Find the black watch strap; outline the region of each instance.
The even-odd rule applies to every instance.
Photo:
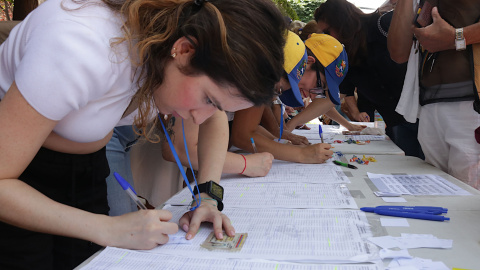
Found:
[[[198,191],[196,187],[193,188],[193,194],[196,195],[200,193],[204,193],[208,195],[217,201],[217,209],[220,211],[222,211],[224,207],[223,203],[221,198],[218,197],[211,193],[209,189],[211,186],[211,184],[215,184],[219,186],[218,184],[214,183],[209,183],[214,181],[208,181],[210,182],[199,184],[198,187]],[[222,194],[223,192],[223,187],[222,189]],[[223,193],[222,196],[223,198]]]

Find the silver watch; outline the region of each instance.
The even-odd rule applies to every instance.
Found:
[[[455,30],[455,46],[457,51],[465,50],[466,48],[466,41],[464,37],[463,28],[458,28],[456,29]]]

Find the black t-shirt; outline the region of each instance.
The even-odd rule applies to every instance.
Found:
[[[407,64],[398,64],[391,60],[387,45],[387,38],[379,29],[378,23],[385,32],[387,32],[392,18],[393,12],[389,12],[381,16],[377,13],[373,13],[364,23],[367,28],[367,56],[361,65],[351,66],[344,80],[340,85],[340,92],[348,96],[352,96],[356,87],[359,94],[371,103],[378,112],[382,115],[387,126],[392,127],[406,121],[402,115],[398,114],[395,110],[400,97],[406,72]]]

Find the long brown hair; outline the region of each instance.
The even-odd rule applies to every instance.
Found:
[[[359,65],[365,59],[367,52],[367,31],[365,25],[366,20],[371,16],[363,12],[353,4],[345,0],[328,0],[323,3],[315,10],[314,17],[316,22],[322,21],[329,25],[331,28],[335,29],[339,36],[337,39],[344,45],[348,56],[350,65]]]
[[[190,62],[190,66],[181,70],[188,75],[205,74],[220,85],[228,85],[237,88],[243,97],[256,105],[264,104],[270,101],[275,94],[274,86],[279,80],[283,72],[283,47],[285,42],[286,26],[282,14],[271,0],[115,0],[102,0],[106,5],[122,14],[126,20],[123,28],[124,36],[117,40],[116,43],[127,42],[136,65],[139,78],[137,82],[139,88],[133,99],[139,106],[139,113],[134,123],[143,135],[151,134],[149,117],[155,109],[153,103],[153,92],[163,82],[166,63],[172,59],[170,55],[174,43],[181,37],[189,38],[195,48],[195,53]]]

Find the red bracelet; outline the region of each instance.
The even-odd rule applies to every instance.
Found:
[[[244,155],[240,154],[243,158],[245,163],[244,168],[240,174],[243,174],[246,168],[247,164],[247,163],[246,159]]]

